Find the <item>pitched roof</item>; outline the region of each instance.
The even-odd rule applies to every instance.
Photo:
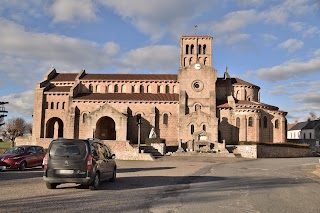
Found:
[[[48,92],[69,92],[71,87],[72,86],[57,86],[50,88],[47,90],[45,91]]]
[[[173,74],[84,74],[86,75],[82,76],[81,80],[154,80],[160,80],[177,81],[177,75]]]
[[[243,85],[255,87],[260,88],[259,86],[253,84],[238,78],[230,78],[231,80],[231,84],[234,85]],[[228,85],[227,84],[227,80],[226,80],[223,78],[218,78],[216,84],[220,86]]]
[[[305,122],[300,122],[293,126],[290,130],[290,131],[295,130],[300,130],[307,125],[308,122],[307,121]]]
[[[78,73],[58,73],[51,79],[49,80],[53,82],[62,81],[75,81],[76,77],[77,77]]]
[[[301,129],[313,129],[317,127],[319,124],[320,126],[320,120],[313,120],[315,121],[311,121],[307,122],[307,124]]]
[[[147,93],[91,93],[87,94],[80,94],[76,96],[73,100],[108,100],[123,101],[127,100],[128,101],[169,101],[178,102],[179,100],[179,94],[173,94],[161,93],[157,94]]]

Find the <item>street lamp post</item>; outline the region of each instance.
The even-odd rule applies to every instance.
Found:
[[[137,114],[136,119],[137,124],[138,128],[138,153],[140,153],[140,149],[141,135],[140,136],[141,132],[141,114]]]

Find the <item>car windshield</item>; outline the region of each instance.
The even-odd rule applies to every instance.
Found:
[[[25,152],[25,148],[23,147],[15,147],[11,148],[5,151],[4,154],[23,154]]]
[[[81,159],[85,157],[86,155],[87,148],[86,147],[86,143],[83,141],[71,141],[67,142],[61,141],[54,141],[50,149],[50,156],[54,158],[74,158]]]

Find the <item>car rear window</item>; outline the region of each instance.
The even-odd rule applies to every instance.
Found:
[[[84,141],[67,141],[69,142],[61,141],[56,141],[51,145],[50,152],[49,151],[50,155],[53,158],[67,158],[78,159],[82,159],[86,156],[87,150],[86,142]]]

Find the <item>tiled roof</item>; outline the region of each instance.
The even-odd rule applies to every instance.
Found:
[[[177,94],[171,94],[161,93],[157,94],[147,93],[92,93],[88,94],[79,94],[78,96],[74,97],[74,100],[113,100],[122,101],[126,100],[131,101],[171,101],[178,102],[179,100],[179,95]]]
[[[76,77],[79,74],[77,73],[57,73],[50,81],[54,82],[63,81],[75,81]]]
[[[308,122],[300,122],[298,123],[291,128],[290,131],[293,130],[300,130],[307,125]]]
[[[243,85],[256,87],[261,88],[255,85],[250,83],[238,78],[231,78],[231,81],[232,85]],[[219,78],[218,77],[217,82],[216,84],[220,86],[226,85],[227,83],[227,81],[223,78]]]
[[[320,120],[313,120],[315,121],[311,121],[307,122],[307,124],[301,129],[313,129],[320,125]]]
[[[80,79],[83,80],[162,80],[177,81],[177,75],[173,74],[86,74]]]
[[[277,107],[270,105],[258,102],[248,101],[246,101],[240,100],[236,102],[236,106],[237,108],[241,108],[241,105],[252,105],[265,107],[270,108],[276,110],[278,110],[278,107]],[[217,102],[217,107],[220,108],[229,108],[230,106],[227,102],[219,101],[221,102]]]
[[[58,86],[50,88],[45,92],[69,92],[71,87],[72,86]]]

